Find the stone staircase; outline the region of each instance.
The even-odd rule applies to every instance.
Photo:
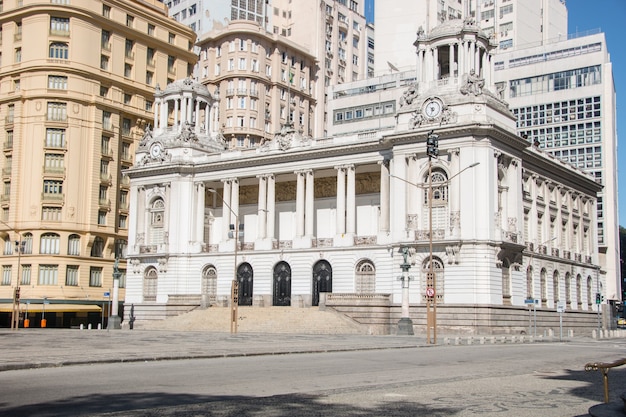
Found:
[[[348,317],[331,309],[320,310],[316,307],[306,308],[282,307],[249,307],[239,306],[238,311],[238,333],[289,333],[312,334],[365,334],[367,329]],[[203,331],[230,332],[230,307],[211,307],[206,309],[198,309],[162,320],[149,320],[135,321],[134,329],[189,331]]]

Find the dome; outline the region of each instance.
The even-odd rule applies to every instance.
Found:
[[[177,94],[188,91],[204,96],[211,96],[210,92],[206,86],[189,78],[184,78],[186,79],[177,80],[167,85],[164,90],[160,90],[158,86],[155,95],[157,97],[166,95]]]

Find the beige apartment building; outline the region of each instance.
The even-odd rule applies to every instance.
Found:
[[[256,147],[274,138],[275,134],[285,126],[289,125],[304,136],[313,136],[313,113],[316,102],[313,96],[315,88],[316,59],[306,50],[283,37],[261,29],[257,23],[244,20],[238,20],[229,24],[229,30],[213,32],[200,40],[200,81],[219,97],[220,131],[231,148],[241,148]]]
[[[105,322],[113,284],[114,260],[124,253],[128,234],[129,182],[121,173],[131,165],[137,143],[153,117],[154,89],[186,76],[198,57],[191,51],[196,35],[185,26],[168,17],[167,8],[157,0],[47,0],[11,0],[0,3],[1,58],[0,69],[0,112],[2,192],[0,199],[0,235],[4,244],[0,262],[0,327],[9,325],[15,291],[20,289],[22,319],[28,316],[31,327],[39,327],[44,314],[49,328]],[[122,265],[120,272],[120,301],[124,298],[125,269]]]

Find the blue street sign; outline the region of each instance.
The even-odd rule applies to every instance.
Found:
[[[111,296],[110,295],[110,292],[104,292],[104,296],[107,297]]]

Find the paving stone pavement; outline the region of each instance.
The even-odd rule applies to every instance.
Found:
[[[0,363],[0,371],[33,368],[63,366],[73,364],[123,362],[199,358],[321,352],[334,351],[403,348],[409,348],[426,345],[424,339],[419,337],[393,336],[270,334],[253,333],[183,332],[160,330],[96,330],[60,329],[22,329],[16,330],[0,329],[0,349],[3,353]]]

